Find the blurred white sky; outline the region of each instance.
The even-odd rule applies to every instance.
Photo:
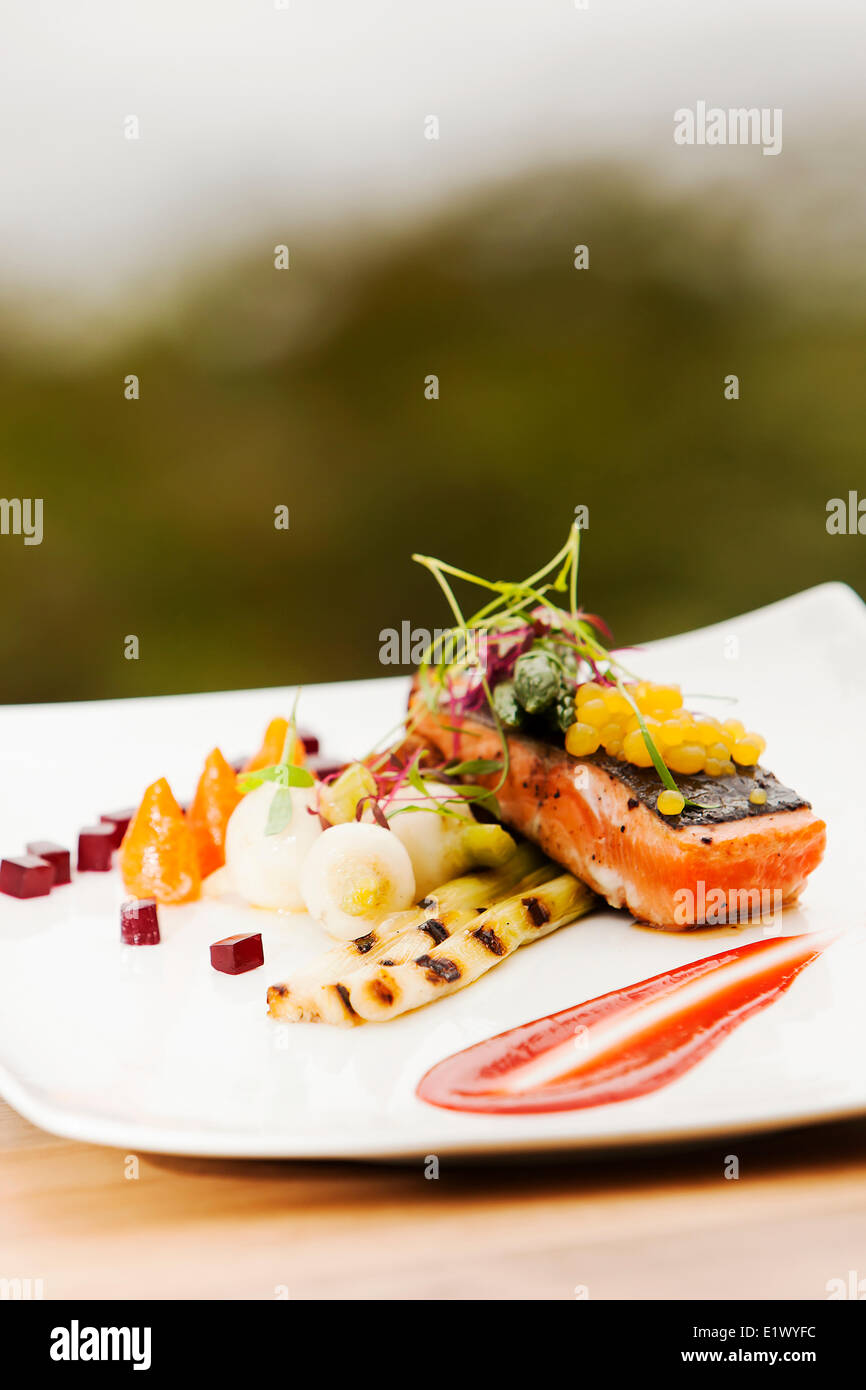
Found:
[[[204,237],[207,259],[255,231],[290,243],[294,229],[312,218],[341,216],[350,239],[353,216],[381,217],[393,208],[417,206],[489,177],[555,160],[613,153],[647,161],[671,178],[726,171],[771,178],[773,167],[825,150],[829,156],[859,131],[866,106],[863,72],[866,7],[862,0],[593,0],[585,12],[569,0],[290,0],[284,9],[267,0],[1,0],[0,115],[2,170],[0,289],[110,294],[177,266]],[[780,159],[763,159],[758,149],[702,151],[673,145],[673,111],[700,99],[723,106],[783,107],[785,148]],[[439,143],[424,140],[423,120],[434,112],[442,123]],[[133,113],[142,124],[138,143],[123,138],[123,119]]]

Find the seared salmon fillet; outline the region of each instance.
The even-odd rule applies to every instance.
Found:
[[[707,802],[706,808],[687,806],[679,816],[663,816],[654,805],[660,786],[657,774],[599,753],[583,758],[571,757],[558,743],[517,731],[508,735],[510,763],[505,783],[497,793],[504,823],[529,838],[616,908],[625,908],[640,921],[674,930],[705,924],[756,919],[794,900],[824,855],[827,828],[802,798],[761,767],[733,776],[678,776],[677,783],[685,796]],[[492,724],[477,716],[438,715],[428,711],[420,700],[415,703],[416,731],[447,756],[454,754],[456,737],[461,758],[501,759],[501,738]],[[766,791],[766,802],[758,807],[748,800],[756,786]]]

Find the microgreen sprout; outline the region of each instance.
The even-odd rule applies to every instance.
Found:
[[[456,717],[485,706],[496,727],[502,749],[498,780],[491,793],[495,796],[505,782],[509,766],[508,739],[492,698],[491,687],[510,677],[519,657],[529,651],[542,651],[558,669],[565,691],[574,692],[582,679],[593,679],[602,685],[615,686],[631,705],[652,763],[666,788],[679,790],[626,683],[638,679],[605,644],[603,637],[613,641],[609,629],[600,617],[578,607],[578,582],[580,551],[580,527],[574,522],[565,543],[546,564],[522,581],[491,581],[430,556],[415,554],[413,559],[431,572],[442,590],[454,619],[453,635],[462,641],[462,649],[471,653],[484,650],[485,659],[463,658],[447,663],[433,660],[429,649],[419,669],[419,689],[427,707],[441,715]],[[493,594],[476,612],[465,617],[454,591],[452,580],[468,583]],[[686,804],[709,810],[709,805],[685,798]],[[459,724],[453,724],[456,749],[459,737]],[[566,607],[558,600],[566,595]]]
[[[296,712],[300,693],[300,687],[296,694],[287,729],[280,761],[276,764],[238,776],[238,789],[244,794],[268,782],[276,782],[277,788],[271,802],[264,835],[277,835],[291,823],[293,808],[291,789],[295,787],[312,787],[316,780],[308,770],[296,762],[297,736]]]

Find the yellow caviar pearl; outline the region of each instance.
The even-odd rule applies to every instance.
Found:
[[[721,776],[723,763],[720,759],[713,757],[707,756],[703,769],[709,776]]]
[[[605,688],[598,683],[590,681],[582,684],[578,686],[576,697],[576,703],[578,707],[590,700],[598,698],[603,695]]]
[[[580,721],[600,729],[605,725],[610,722],[608,710],[604,700],[599,698],[587,701],[579,707]]]
[[[627,716],[632,712],[632,708],[627,699],[616,689],[610,689],[605,691],[602,697],[610,714],[617,716],[620,715]]]
[[[606,746],[605,751],[609,756],[620,759],[623,759],[623,744],[619,740],[611,741],[608,746]]]
[[[672,748],[666,753],[665,762],[673,771],[683,774],[692,774],[702,770],[705,760],[705,749],[700,744],[692,743],[683,743]]]
[[[727,761],[729,754],[729,747],[723,742],[719,741],[709,745],[707,749],[707,758],[721,762]]]
[[[663,815],[678,815],[684,808],[685,800],[680,792],[666,789],[657,796],[657,808]]]
[[[634,765],[641,767],[651,767],[652,759],[640,730],[633,730],[627,734],[623,742],[623,752],[626,759]]]
[[[757,763],[761,751],[756,743],[749,738],[745,738],[735,742],[732,752],[734,762],[748,766]]]
[[[686,734],[687,726],[679,718],[666,720],[659,725],[658,740],[662,747],[672,747],[683,742]]]
[[[684,701],[679,687],[656,685],[651,687],[647,699],[653,713],[666,714],[681,709]]]
[[[708,747],[718,741],[720,729],[713,723],[705,719],[701,719],[697,721],[692,730],[692,734],[695,740],[705,747]]]
[[[565,736],[565,746],[569,754],[576,757],[588,756],[598,750],[600,743],[599,731],[592,726],[582,722],[576,722],[569,727]]]
[[[760,788],[755,788],[750,792],[749,799],[750,802],[755,805],[762,805],[766,803],[767,799],[767,795],[766,791]]]
[[[616,722],[611,722],[601,727],[599,733],[601,745],[604,747],[605,751],[610,752],[609,745],[621,745],[622,741],[623,733],[621,726]]]
[[[722,727],[725,732],[733,736],[735,740],[741,739],[745,733],[745,727],[740,720],[730,719],[723,722]]]

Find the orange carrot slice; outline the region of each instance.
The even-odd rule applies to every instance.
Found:
[[[131,894],[140,898],[152,897],[162,904],[178,903],[192,900],[199,896],[201,879],[195,840],[191,831],[166,779],[161,778],[146,789],[141,803],[125,834],[119,853],[119,863],[124,885]]]
[[[202,878],[206,877],[225,863],[224,845],[226,828],[229,818],[241,799],[241,794],[238,790],[236,773],[227,762],[219,749],[215,747],[207,757],[187,819],[195,841]]]
[[[281,717],[276,717],[268,723],[261,748],[243,767],[243,772],[251,772],[280,763],[290,721]],[[303,742],[297,738],[294,747],[293,761],[298,765],[303,764],[305,757]]]

